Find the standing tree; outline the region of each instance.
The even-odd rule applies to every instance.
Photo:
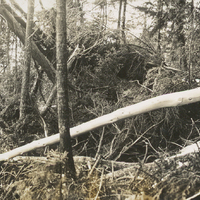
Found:
[[[9,55],[10,47],[10,30],[11,29],[7,28],[7,34],[6,32],[7,36],[6,38],[7,38],[6,48],[6,52],[7,56],[6,54],[7,60],[6,64],[8,69],[9,66],[10,64],[10,53]]]
[[[104,0],[99,2],[101,10],[100,19],[101,26],[100,27],[101,32],[102,31],[106,29],[107,21],[107,0]]]
[[[119,1],[119,6],[118,19],[118,23],[117,28],[120,29],[121,19],[122,3],[122,0]]]
[[[16,94],[16,89],[17,89],[16,85],[17,79],[17,70],[18,60],[17,62],[18,54],[17,55],[18,47],[18,40],[16,36],[15,37],[15,47],[14,48],[15,52],[14,50],[15,59],[14,74],[14,90]]]
[[[95,3],[94,4],[98,6],[99,8],[100,6],[100,11],[98,13],[97,23],[99,24],[99,31],[101,36],[105,35],[104,34],[105,29],[106,31],[107,19],[107,0],[95,0]]]
[[[127,0],[124,0],[123,16],[122,25],[122,38],[125,45],[126,43],[126,39],[125,30],[126,18],[126,14]]]
[[[186,41],[184,30],[185,20],[186,15],[185,14],[186,4],[186,0],[179,0],[177,4],[177,6],[179,9],[179,11],[176,18],[177,32],[177,40],[179,47],[179,53],[180,58],[179,62],[180,66],[183,70],[187,70],[187,60],[186,53],[185,49]]]
[[[158,39],[157,37],[158,42],[157,47],[158,54],[161,54],[161,43],[160,45],[161,41],[161,22],[162,18],[161,20],[162,14],[162,2],[163,1],[159,0],[157,2],[158,5],[157,6],[158,11],[157,12],[157,17],[158,23],[157,21],[158,25],[158,37],[157,35]]]
[[[34,9],[34,0],[28,0],[28,12],[27,21],[26,32],[25,43],[24,60],[24,64],[22,72],[22,87],[21,91],[20,110],[20,118],[23,119],[27,115],[30,101],[29,93],[30,77],[31,56],[31,50],[32,32],[33,21]]]
[[[56,48],[57,68],[56,72],[57,84],[57,92],[58,122],[60,137],[60,149],[61,153],[67,152],[67,156],[64,158],[64,173],[71,175],[74,179],[75,177],[75,169],[73,157],[72,153],[71,138],[70,134],[69,117],[69,107],[68,103],[69,99],[68,94],[68,81],[67,64],[67,60],[68,54],[66,46],[66,0],[57,0],[57,6],[56,29]]]
[[[189,87],[191,87],[191,81],[193,77],[192,78],[193,74],[192,71],[193,65],[192,61],[193,45],[193,35],[195,31],[194,28],[194,0],[192,0],[191,3],[191,26],[189,46],[189,55],[188,62],[189,78]]]

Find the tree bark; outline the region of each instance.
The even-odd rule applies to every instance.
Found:
[[[67,59],[68,55],[66,45],[66,30],[67,32],[66,25],[66,1],[64,0],[57,0],[57,6],[56,29],[56,48],[57,68],[56,72],[57,90],[57,96],[58,120],[58,124],[60,136],[60,149],[61,153],[67,152],[67,158],[65,161],[65,166],[64,170],[65,170],[64,174],[70,174],[74,179],[75,177],[75,169],[73,157],[72,153],[72,149],[70,131],[70,125],[69,108],[68,101],[69,103],[68,90],[68,82],[67,63]]]
[[[34,0],[28,0],[28,13],[27,20],[26,33],[25,44],[24,59],[24,63],[22,73],[22,87],[21,91],[20,110],[20,118],[23,119],[28,113],[29,108],[30,104],[29,88],[30,84],[30,75],[31,57],[31,50],[32,32],[33,21],[34,11]]]

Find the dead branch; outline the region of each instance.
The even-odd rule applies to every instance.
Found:
[[[52,87],[54,88],[52,89],[50,94],[45,105],[41,110],[40,108],[40,112],[41,116],[45,116],[45,115],[47,112],[49,108],[52,104],[53,101],[56,96],[57,87],[56,84]]]
[[[67,62],[67,67],[68,71],[72,66],[72,62],[73,63],[77,56],[77,54],[78,56],[81,50],[81,48],[79,48],[79,45],[77,45],[73,52],[70,56]]]

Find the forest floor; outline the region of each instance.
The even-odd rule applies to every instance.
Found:
[[[142,114],[93,131],[72,141],[77,175],[76,181],[59,173],[62,161],[55,145],[50,150],[42,148],[26,154],[0,163],[0,199],[4,200],[17,199],[25,200],[62,199],[90,199],[137,200],[152,199],[156,200],[187,199],[193,199],[200,194],[200,156],[199,152],[193,153],[183,156],[172,157],[183,148],[191,144],[196,144],[199,140],[200,112],[199,114],[200,102],[194,104],[172,108],[165,108]],[[84,95],[80,98],[75,96],[75,92],[71,91],[71,125],[75,126],[123,107],[134,104],[159,95],[186,90],[190,87],[185,79],[186,75],[172,70],[163,70],[160,74],[160,68],[155,67],[147,72],[145,82],[122,80],[110,73],[93,73],[87,68],[82,70],[74,80],[82,86]],[[16,101],[12,104],[4,105],[6,112],[1,111],[2,115],[0,138],[0,154],[43,137],[44,137],[44,130],[33,115],[26,131],[30,134],[25,135],[15,123],[20,102]],[[44,119],[51,133],[57,133],[56,111],[52,108],[50,113]],[[199,87],[195,83],[191,88]]]
[[[31,157],[25,156],[21,157],[17,157],[1,164],[0,176],[1,175],[0,199],[20,199],[24,200],[39,199],[60,199],[60,195],[64,199],[74,200],[77,199],[112,199],[121,200],[158,199],[164,200],[175,199],[196,199],[190,196],[199,196],[200,178],[199,170],[200,166],[199,162],[200,154],[198,153],[191,154],[183,157],[177,157],[173,158],[166,155],[158,159],[151,163],[130,163],[104,160],[101,158],[94,159],[89,157],[79,156],[74,157],[77,175],[77,180],[65,177],[59,173],[61,162],[59,162],[59,154],[54,151],[50,151],[47,157]]]

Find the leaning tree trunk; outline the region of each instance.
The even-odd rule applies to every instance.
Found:
[[[55,70],[53,66],[50,62],[39,49],[36,44],[32,41],[32,56],[34,60],[38,62],[38,63],[45,72],[50,80],[54,83],[55,83]],[[6,8],[6,6],[5,4],[1,4],[0,9],[0,15],[2,15],[7,21],[9,27],[15,34],[20,40],[24,45],[25,43],[25,36],[23,28],[20,23],[16,20],[15,16],[13,16],[12,11],[12,9],[10,13]]]
[[[66,0],[57,0],[57,6],[56,29],[56,48],[57,68],[56,72],[57,84],[57,98],[58,118],[58,122],[60,137],[60,147],[61,153],[67,152],[67,158],[63,160],[65,161],[64,173],[71,175],[74,179],[75,177],[75,169],[73,157],[72,152],[71,140],[70,131],[69,119],[68,90],[68,81],[67,64],[67,60],[68,54],[67,56],[66,41]]]
[[[34,10],[34,0],[28,0],[28,14],[27,19],[26,34],[25,43],[24,60],[24,64],[22,72],[22,87],[21,91],[20,110],[20,118],[23,119],[27,115],[30,104],[29,89],[30,75],[31,57],[31,53],[32,29],[33,20]]]

